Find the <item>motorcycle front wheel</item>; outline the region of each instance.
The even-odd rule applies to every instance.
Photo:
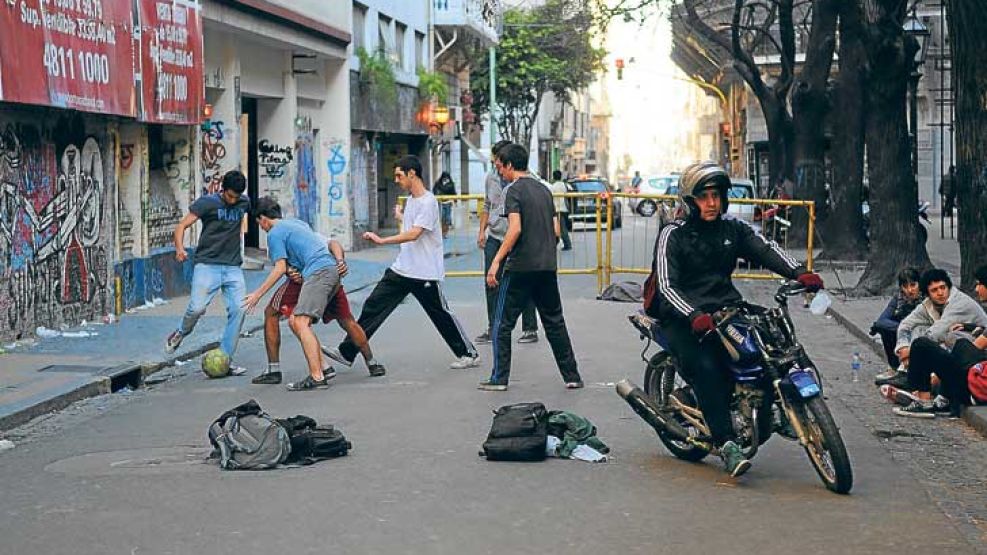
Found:
[[[847,494],[852,488],[853,478],[850,460],[840,433],[827,406],[820,395],[809,400],[797,410],[800,417],[800,422],[807,435],[807,442],[804,446],[811,462],[827,489],[840,494]]]

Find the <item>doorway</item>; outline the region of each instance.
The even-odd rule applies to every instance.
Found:
[[[247,136],[246,147],[247,193],[253,204],[258,200],[259,190],[257,145],[257,102],[255,98],[243,97],[241,101],[241,109],[243,117],[246,121],[246,130]],[[245,247],[259,248],[260,243],[260,229],[254,217],[248,217],[248,228],[245,240]]]

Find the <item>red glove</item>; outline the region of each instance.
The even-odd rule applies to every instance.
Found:
[[[822,279],[818,274],[808,272],[802,274],[797,277],[797,281],[803,286],[805,287],[808,292],[812,293],[816,292],[824,287]]]
[[[691,319],[691,330],[697,335],[702,335],[715,329],[715,326],[712,317],[706,313],[700,313]]]

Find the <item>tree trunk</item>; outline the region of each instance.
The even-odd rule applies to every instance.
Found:
[[[836,0],[814,0],[812,11],[812,21],[805,61],[793,88],[792,107],[794,146],[792,150],[794,167],[794,198],[815,201],[817,224],[827,218],[825,163],[826,149],[825,122],[830,109],[830,100],[827,88],[836,40],[837,10]],[[807,209],[797,209],[792,212],[793,225],[789,237],[791,243],[802,245],[806,243],[809,217]]]
[[[793,159],[790,153],[793,137],[793,131],[791,119],[786,110],[784,103],[778,100],[770,90],[765,94],[757,97],[765,119],[769,145],[769,187],[784,188],[786,194],[791,195],[793,191],[791,186],[794,170]]]
[[[862,214],[864,151],[864,121],[865,105],[863,69],[866,63],[866,52],[862,40],[861,15],[856,0],[844,0],[840,16],[840,46],[839,50],[840,72],[832,94],[835,116],[832,120],[833,138],[831,151],[832,167],[829,199],[830,209],[828,218],[820,224],[820,246],[824,249],[821,257],[837,260],[864,260],[867,249],[867,241],[864,231]]]
[[[949,33],[952,46],[956,115],[957,176],[954,184],[957,194],[958,218],[958,237],[961,259],[961,288],[970,291],[974,284],[973,272],[976,268],[987,263],[987,65],[983,56],[987,49],[987,14],[981,0],[949,0]]]
[[[906,96],[911,60],[916,44],[907,44],[900,23],[903,19],[905,3],[894,0],[880,0],[878,16],[868,24],[867,49],[869,57],[868,94],[868,109],[866,119],[866,141],[869,183],[870,225],[870,241],[867,267],[856,287],[866,294],[880,294],[894,285],[896,274],[905,267],[925,268],[931,265],[924,243],[919,243],[917,208],[918,201],[917,182],[911,171],[911,155],[910,140],[906,122]]]

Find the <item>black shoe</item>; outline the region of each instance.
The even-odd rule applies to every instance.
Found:
[[[386,370],[384,366],[378,362],[374,364],[368,365],[368,369],[370,377],[380,377],[386,375]]]
[[[336,377],[337,373],[334,367],[330,366],[323,369],[323,381],[327,381]]]
[[[478,336],[474,339],[474,343],[478,345],[491,344],[491,336],[489,332],[484,332]]]
[[[316,380],[309,375],[305,377],[302,381],[298,382],[289,383],[286,387],[288,391],[304,391],[318,389],[328,389],[328,384],[326,379]]]
[[[875,379],[875,385],[879,386],[884,385],[890,385],[896,388],[905,390],[909,390],[909,384],[907,372],[899,372],[890,377],[879,379]]]
[[[250,383],[260,385],[274,385],[282,383],[282,375],[280,371],[275,372],[266,372],[259,375],[252,379]]]

